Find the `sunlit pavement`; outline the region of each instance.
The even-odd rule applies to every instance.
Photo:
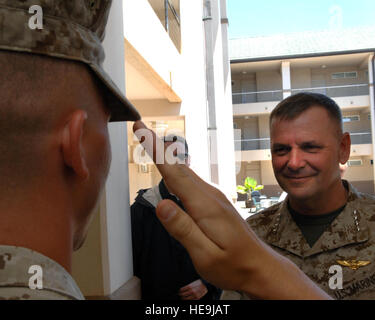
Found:
[[[237,201],[234,205],[238,212],[244,220],[245,219],[246,219],[252,215],[256,213],[251,213],[249,208],[246,208],[245,201]]]

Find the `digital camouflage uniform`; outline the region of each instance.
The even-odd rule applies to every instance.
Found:
[[[276,251],[292,261],[322,289],[335,299],[375,299],[375,197],[359,192],[344,180],[349,192],[348,201],[346,207],[337,217],[311,248],[291,216],[287,207],[287,199],[259,213],[248,218],[247,221],[256,234]],[[343,288],[332,290],[329,286],[329,278],[337,274],[333,271],[329,273],[330,266],[338,265],[342,267],[343,275]],[[232,291],[227,291],[222,294],[222,299],[246,299],[245,296]],[[367,265],[356,268],[356,264],[362,263]]]
[[[0,300],[83,300],[84,298],[80,290],[73,279],[63,267],[49,258],[32,250],[20,247],[8,246],[0,246]],[[42,289],[30,289],[30,279],[35,273],[32,269],[30,271],[30,266],[40,266],[42,271],[41,278]],[[35,284],[34,279],[31,279],[31,282]]]

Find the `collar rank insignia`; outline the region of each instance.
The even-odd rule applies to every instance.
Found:
[[[363,267],[368,265],[372,262],[368,261],[346,260],[337,260],[337,264],[338,263],[343,266],[349,267],[350,269],[355,270],[360,269],[358,268]]]

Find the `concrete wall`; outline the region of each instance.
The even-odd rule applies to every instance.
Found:
[[[311,69],[309,68],[291,68],[291,84],[292,88],[296,89],[297,88],[310,88],[311,86]]]
[[[232,90],[234,92],[253,92],[257,91],[256,74],[254,73],[247,73],[245,74],[233,74],[232,77],[232,85],[233,83]]]
[[[264,71],[260,72],[257,72],[256,75],[257,88],[259,92],[260,91],[277,90],[282,89],[282,79],[280,71]]]
[[[245,162],[245,161],[241,163],[241,169],[239,173],[238,173],[236,177],[236,181],[237,185],[243,185],[246,177],[250,177],[256,179],[259,185],[260,184],[261,178],[261,172],[260,167],[261,169],[260,161]]]
[[[259,117],[258,115],[259,131],[259,137],[262,138],[269,138],[270,136],[269,120],[270,116],[268,115],[260,115]]]
[[[265,71],[256,73],[257,91],[269,91],[278,90],[282,89],[282,77],[280,71]],[[257,102],[269,101],[282,100],[282,93],[257,93]]]
[[[257,102],[257,94],[253,93],[257,91],[256,74],[254,73],[248,73],[246,74],[236,74],[232,75],[232,89],[233,93],[251,93],[253,94],[233,95],[233,103],[246,103]]]
[[[86,240],[81,248],[73,254],[72,267],[72,275],[81,290],[85,296],[100,296],[104,295],[104,286],[103,269],[101,247],[101,234],[100,211],[97,211],[93,217]]]
[[[237,129],[241,130],[241,139],[254,139],[259,138],[259,130],[258,117],[254,116],[250,116],[246,118],[240,117],[242,118],[234,118],[234,122],[237,126]]]
[[[367,64],[365,69],[361,69],[356,66],[349,66],[330,68],[323,69],[321,68],[314,68],[311,70],[312,80],[319,75],[324,75],[325,82],[327,86],[335,86],[355,84],[364,83],[368,83],[368,77],[365,73],[367,70]],[[358,78],[348,79],[332,79],[332,74],[339,72],[351,72],[356,70],[358,74]]]

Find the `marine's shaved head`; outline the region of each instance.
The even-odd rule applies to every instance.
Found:
[[[94,78],[87,67],[80,63],[31,54],[0,51],[0,168],[0,188],[5,187],[18,189],[40,175],[46,157],[45,150],[45,145],[56,127],[64,116],[76,108],[86,110],[90,109],[90,103],[77,105],[75,97],[82,94],[82,84],[96,86]]]

